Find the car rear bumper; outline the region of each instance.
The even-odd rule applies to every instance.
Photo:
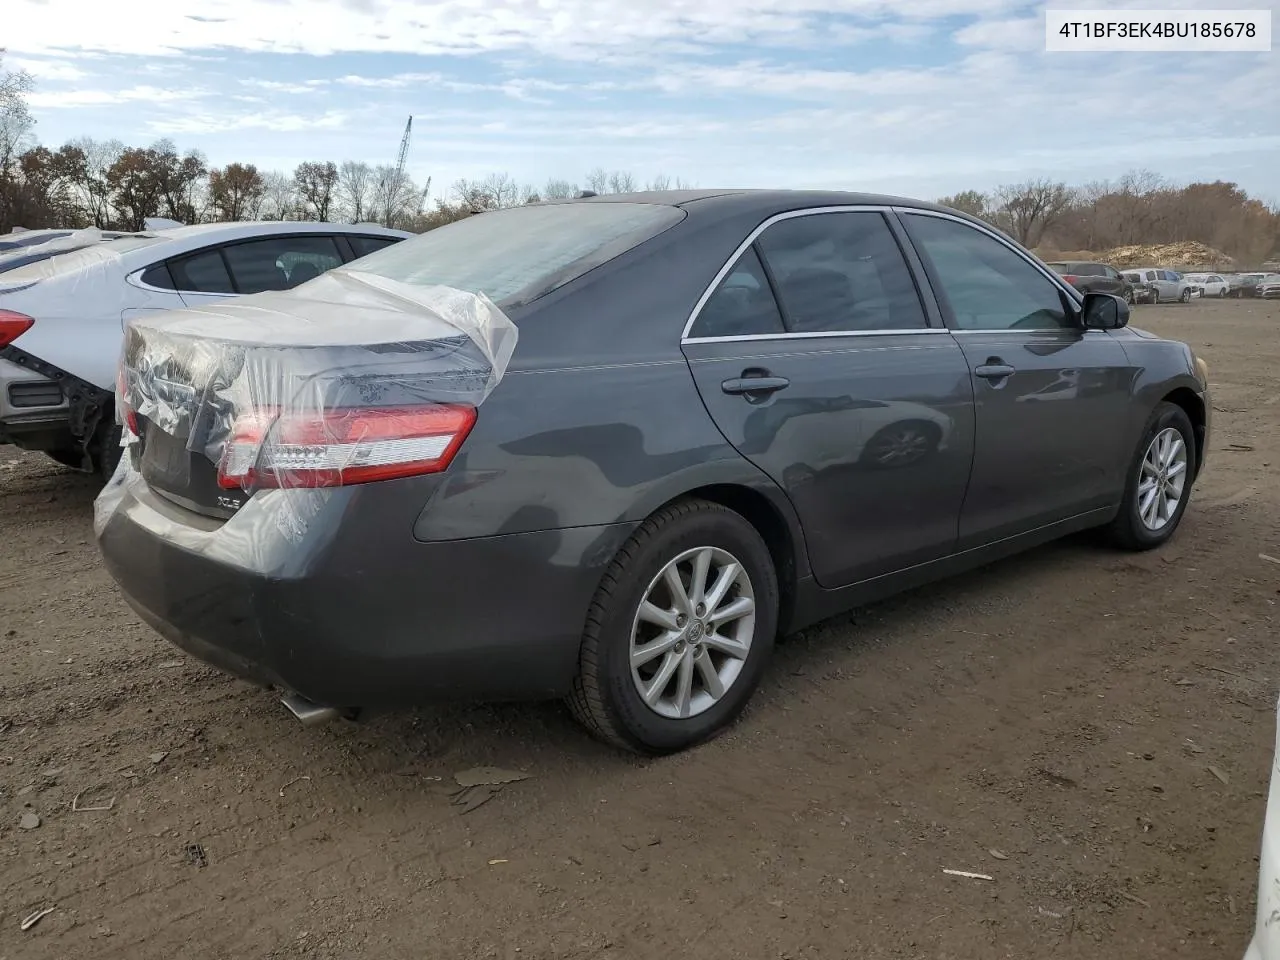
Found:
[[[335,490],[300,541],[267,524],[200,522],[133,481],[97,524],[99,544],[108,570],[138,614],[162,636],[193,655],[243,679],[298,694],[321,705],[345,708],[409,706],[444,700],[521,700],[559,697],[570,690],[588,606],[605,567],[635,526],[620,524],[427,543],[377,521],[373,497],[351,496],[352,489]]]
[[[38,447],[48,445],[42,441],[46,436],[59,438],[68,431],[69,409],[61,389],[57,383],[0,357],[0,443],[17,443],[25,446],[29,441]]]

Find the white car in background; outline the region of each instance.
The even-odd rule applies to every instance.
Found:
[[[134,316],[197,305],[261,291],[287,289],[414,234],[375,225],[302,222],[236,222],[180,227],[165,223],[148,231],[83,246],[0,273],[0,442],[45,452],[62,464],[110,475],[120,455],[120,430],[115,421],[113,394],[124,324]]]
[[[1226,298],[1230,289],[1230,282],[1224,277],[1217,274],[1209,274],[1198,273],[1184,275],[1184,279],[1190,282],[1202,298]]]

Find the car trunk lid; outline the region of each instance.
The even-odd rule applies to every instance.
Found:
[[[218,519],[232,518],[259,489],[285,486],[332,486],[442,470],[474,420],[474,410],[500,380],[518,337],[513,323],[485,297],[445,287],[415,287],[361,272],[334,270],[291,291],[267,293],[133,321],[127,327],[117,392],[118,415],[126,428],[127,463],[156,494],[189,510]]]

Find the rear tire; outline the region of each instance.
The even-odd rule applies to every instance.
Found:
[[[1129,466],[1128,477],[1120,510],[1106,529],[1109,540],[1118,548],[1130,551],[1144,551],[1158,547],[1170,539],[1180,523],[1190,497],[1199,459],[1192,422],[1182,408],[1169,402],[1161,402],[1153,411]],[[1164,451],[1170,454],[1166,464],[1161,445],[1165,444]],[[1181,473],[1172,473],[1181,462]],[[1181,484],[1174,483],[1180,475]]]
[[[93,456],[94,467],[104,483],[109,482],[114,474],[121,459],[123,451],[121,446],[122,438],[122,428],[119,424],[111,423],[100,428],[97,449]]]
[[[655,756],[677,752],[717,736],[740,715],[758,684],[773,648],[777,625],[779,589],[772,557],[760,534],[743,516],[710,501],[691,499],[670,504],[649,517],[626,542],[605,573],[589,610],[570,707],[576,718],[597,737],[624,750]],[[700,593],[695,582],[700,563],[705,563],[705,605],[696,606]],[[674,571],[683,594],[669,586]],[[721,577],[728,588],[716,596]]]

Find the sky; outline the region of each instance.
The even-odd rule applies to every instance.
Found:
[[[591,168],[626,169],[642,182],[662,174],[701,187],[786,187],[866,190],[927,198],[1041,177],[1081,184],[1147,168],[1174,181],[1233,179],[1254,195],[1280,202],[1280,48],[1268,53],[1045,53],[1044,4],[1004,0],[391,0],[39,0],[4,0],[5,69],[25,68],[37,82],[30,103],[40,141],[53,147],[80,135],[144,145],[167,136],[181,149],[199,149],[214,166],[236,161],[287,171],[303,160],[394,162],[407,117],[415,117],[407,170],[438,197],[454,180],[502,172],[535,186],[552,177],[582,183]],[[1280,10],[1280,0],[1155,0],[1138,6],[1205,10],[1245,8]],[[1053,9],[1131,5],[1055,0]]]

